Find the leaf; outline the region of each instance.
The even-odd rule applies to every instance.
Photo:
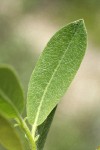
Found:
[[[66,26],[57,32],[51,39],[48,43],[46,47],[41,55],[33,72],[29,83],[27,101],[27,113],[30,124],[34,124],[33,127],[40,125],[47,117],[51,111],[59,102],[59,101],[65,93],[73,79],[77,71],[78,70],[82,60],[85,53],[87,42],[87,36],[85,27],[84,22],[83,20],[78,20]]]
[[[24,98],[21,86],[18,80],[16,75],[13,70],[9,67],[4,65],[1,65],[0,68],[0,113],[5,116],[8,117],[17,117],[17,113],[21,113],[23,109],[24,105]]]
[[[22,145],[16,132],[15,131],[15,130],[6,119],[1,116],[0,117],[0,144],[4,146],[7,150],[23,150]]]
[[[51,111],[51,112],[45,121],[40,125],[39,125],[37,130],[39,137],[37,141],[37,150],[43,150],[43,149],[47,136],[48,133],[53,119],[57,106]]]

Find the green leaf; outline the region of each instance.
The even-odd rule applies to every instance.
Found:
[[[17,134],[15,130],[6,119],[1,116],[0,117],[0,144],[4,146],[7,150],[23,150],[22,145]]]
[[[0,113],[5,116],[8,117],[17,117],[17,114],[22,112],[24,105],[24,98],[21,86],[15,73],[10,67],[3,65],[1,65],[0,68]]]
[[[73,22],[60,30],[54,35],[48,43],[46,47],[41,55],[33,72],[29,83],[27,103],[27,109],[28,119],[31,125],[32,123],[35,129],[36,128],[35,126],[40,125],[47,117],[51,111],[59,102],[59,101],[65,93],[73,79],[82,61],[83,57],[85,53],[87,42],[87,35],[85,27],[84,22],[83,20],[80,20]]]
[[[57,107],[55,107],[51,112],[47,118],[42,124],[38,126],[37,131],[37,132],[39,136],[38,140],[37,141],[37,150],[43,150],[44,145],[47,137],[47,135],[49,131],[53,118]]]

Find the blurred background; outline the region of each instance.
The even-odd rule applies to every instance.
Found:
[[[26,93],[29,80],[31,74],[37,60],[39,56],[46,44],[50,38],[57,30],[65,25],[70,22],[82,18],[84,18],[88,33],[88,45],[87,52],[80,68],[76,76],[69,89],[61,101],[56,112],[48,137],[44,150],[96,150],[96,148],[100,143],[100,0],[43,0],[0,0],[0,63],[6,63],[12,65],[18,73],[20,79],[22,83],[24,91]],[[4,149],[0,147],[0,150]]]

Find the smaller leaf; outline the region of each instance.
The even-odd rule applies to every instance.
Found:
[[[57,106],[51,111],[51,112],[45,121],[40,125],[39,125],[37,130],[39,137],[37,141],[37,150],[43,150],[44,144],[45,144],[48,133],[53,119],[54,117],[54,116]]]
[[[0,68],[0,112],[1,114],[6,116],[7,117],[17,117],[17,114],[22,112],[24,105],[24,98],[22,89],[18,79],[14,71],[14,70],[7,66],[3,65],[1,65]]]
[[[11,104],[9,98],[7,98],[0,90],[0,114],[5,115],[3,116],[9,117],[10,116],[12,118],[17,116],[17,114],[16,110],[12,104],[12,102]]]
[[[8,150],[23,150],[22,145],[17,134],[15,130],[7,120],[1,116],[0,117],[0,144],[6,148]]]

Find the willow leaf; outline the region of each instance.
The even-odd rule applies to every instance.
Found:
[[[69,24],[57,32],[51,39],[48,43],[46,47],[40,57],[32,74],[29,84],[28,90],[27,105],[27,109],[28,119],[30,123],[30,124],[34,124],[34,128],[44,122],[44,121],[52,110],[59,102],[62,97],[65,93],[73,79],[82,61],[83,57],[85,53],[87,42],[87,35],[85,27],[84,22],[83,20],[79,20]]]
[[[54,117],[54,116],[57,106],[51,111],[51,112],[48,116],[46,120],[40,125],[38,126],[37,131],[39,137],[37,141],[37,150],[43,150],[43,148],[45,144],[48,133],[53,119]]]
[[[0,113],[5,116],[8,117],[17,117],[17,114],[22,112],[24,105],[24,98],[21,86],[16,75],[13,70],[9,67],[5,65],[1,65],[0,68]]]

